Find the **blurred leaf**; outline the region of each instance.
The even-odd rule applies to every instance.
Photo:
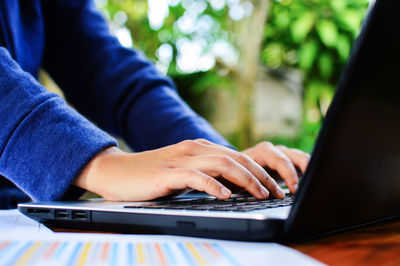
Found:
[[[321,82],[316,80],[311,80],[313,81],[310,81],[307,87],[307,93],[305,96],[305,102],[307,107],[310,108],[315,108],[317,107],[317,103],[316,99],[318,99],[318,93],[319,89],[323,86]]]
[[[335,12],[339,13],[341,12],[346,8],[347,4],[347,0],[330,0],[330,5]]]
[[[320,88],[318,97],[319,103],[320,112],[325,116],[329,106],[332,101],[334,95],[334,91],[335,87],[330,84],[326,83]]]
[[[291,22],[291,19],[288,11],[286,10],[282,10],[277,14],[276,25],[278,29],[283,29],[287,27],[288,27]],[[268,26],[267,27],[268,29]]]
[[[328,47],[333,47],[336,43],[338,35],[338,30],[336,25],[331,21],[326,19],[321,19],[323,20],[318,21],[316,27],[319,36],[323,44],[327,46]]]
[[[299,65],[300,67],[305,70],[310,70],[313,65],[314,62],[318,51],[318,46],[315,40],[311,40],[302,45],[299,51],[299,59],[298,57]]]
[[[300,42],[304,40],[312,28],[315,22],[315,14],[311,11],[307,11],[299,18],[293,23],[291,29],[291,33],[292,37],[295,42]]]
[[[362,18],[362,17],[358,11],[350,9],[346,9],[338,15],[338,19],[347,29],[351,31],[354,35],[358,33],[361,24]]]
[[[318,66],[322,77],[325,78],[329,78],[331,75],[333,71],[333,61],[331,57],[328,53],[323,53],[318,59]]]
[[[272,43],[268,45],[267,45],[265,49],[263,50],[262,55],[263,60],[272,68],[277,68],[281,66],[284,60],[285,56],[285,50],[283,46],[279,43]]]
[[[346,61],[349,55],[351,48],[351,44],[348,38],[344,35],[340,35],[337,40],[337,42],[336,47],[339,55],[342,61]]]

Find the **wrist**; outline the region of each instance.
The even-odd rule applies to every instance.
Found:
[[[92,159],[85,166],[79,174],[74,180],[73,184],[79,187],[97,194],[103,197],[104,182],[102,178],[104,171],[107,167],[110,156],[117,154],[123,153],[121,150],[114,146],[106,148],[99,153]]]

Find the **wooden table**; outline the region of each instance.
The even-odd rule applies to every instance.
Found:
[[[306,242],[287,245],[302,252],[324,263],[331,265],[400,265],[400,219],[395,221],[385,222],[338,234]]]
[[[393,221],[380,223],[375,225],[368,226],[358,229],[332,235],[321,238],[294,244],[286,244],[290,247],[300,251],[320,261],[329,265],[338,265],[342,266],[353,265],[400,265],[400,219]],[[56,228],[51,229],[58,232],[77,232],[77,230]],[[94,231],[85,231],[87,233]],[[103,233],[110,233],[108,232],[100,232]],[[99,233],[97,230],[95,233]]]

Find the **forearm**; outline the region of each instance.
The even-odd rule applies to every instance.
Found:
[[[224,146],[231,147],[229,143],[205,120],[194,112],[178,95],[174,90],[169,87],[161,86],[149,91],[145,94],[136,102],[136,106],[130,110],[127,119],[127,127],[126,138],[131,146],[137,151],[142,151],[148,149],[153,149],[177,143],[187,139],[195,139],[202,138]]]
[[[105,148],[116,144],[114,140],[66,105],[60,97],[50,93],[44,88],[31,76],[20,68],[4,48],[0,48],[0,119],[2,123],[2,129],[0,133],[0,174],[10,180],[32,198],[36,200],[52,200],[61,199],[68,190],[73,180],[89,161]]]
[[[156,148],[176,143],[185,139],[204,138],[219,144],[230,146],[210,125],[191,110],[178,95],[172,82],[161,74],[155,67],[138,52],[121,46],[116,38],[111,35],[105,21],[89,1],[81,1],[69,0],[53,2],[45,12],[47,20],[46,27],[47,36],[44,63],[45,68],[62,88],[68,100],[82,113],[101,127],[114,135],[123,137],[135,151],[139,151]]]

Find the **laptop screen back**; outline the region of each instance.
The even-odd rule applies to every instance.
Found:
[[[291,236],[306,236],[337,230],[400,215],[400,35],[398,31],[400,24],[400,1],[388,0],[378,0],[365,20],[361,34],[355,43],[348,63],[344,71],[332,104],[329,110],[319,137],[308,169],[299,192],[299,196],[292,210],[286,229]]]

